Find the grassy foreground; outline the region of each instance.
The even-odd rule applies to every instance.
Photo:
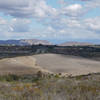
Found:
[[[74,77],[68,76],[70,77],[60,77],[60,74],[55,75],[51,75],[41,76],[39,72],[38,74],[34,76],[30,75],[16,76],[18,75],[10,75],[0,76],[0,100],[100,100],[100,73],[95,74],[83,75]]]

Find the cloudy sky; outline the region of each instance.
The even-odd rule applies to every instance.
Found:
[[[76,41],[87,42],[100,43],[100,0],[0,0],[0,39],[4,40],[9,39],[34,39],[32,38],[43,39],[48,40],[55,43],[58,43],[66,41]]]

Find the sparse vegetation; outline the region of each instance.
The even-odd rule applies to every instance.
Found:
[[[72,75],[67,76],[69,77],[62,76],[62,74],[61,73],[57,74],[48,74],[44,75],[41,71],[38,71],[36,75],[14,75],[15,74],[4,75],[0,76],[0,100],[100,100],[100,73],[95,74],[83,75],[73,77]],[[85,57],[91,59],[93,56],[95,60],[98,59],[100,60],[100,46],[96,47],[95,45],[94,47],[88,46],[82,46],[84,47],[78,46],[61,47],[59,46],[52,46],[35,45],[31,46],[0,46],[0,58],[12,57],[24,55],[30,55],[44,53],[54,53],[68,55],[80,56]]]
[[[40,77],[37,75],[33,76],[27,75],[20,76],[14,75],[10,75],[0,76],[0,100],[100,100],[100,73],[96,74],[83,75],[74,77],[60,77],[60,74],[54,75],[49,74],[45,77]],[[40,73],[39,71],[38,73]]]

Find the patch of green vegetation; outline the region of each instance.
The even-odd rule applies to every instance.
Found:
[[[8,75],[0,76],[0,81],[9,81],[7,82],[14,81],[18,81],[19,77],[16,75],[9,75],[11,74]]]
[[[41,78],[38,77],[33,75],[34,76],[30,75],[24,75],[20,76],[18,75],[11,74],[7,75],[4,75],[0,76],[0,82],[4,81],[7,82],[32,82],[37,81]]]

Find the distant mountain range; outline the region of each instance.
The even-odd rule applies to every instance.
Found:
[[[0,40],[0,45],[34,45],[32,44],[36,45],[38,44],[47,45],[51,45],[53,44],[47,41],[48,40],[44,40],[32,39],[23,39],[19,40]]]
[[[0,45],[36,45],[40,44],[45,45],[55,45],[50,42],[46,40],[32,39],[21,39],[19,40],[0,40]],[[89,45],[93,45],[95,44],[84,42],[65,42],[61,44],[58,44],[58,46],[82,46]]]
[[[85,46],[89,45],[93,45],[95,44],[84,42],[66,42],[58,45],[61,46]]]

